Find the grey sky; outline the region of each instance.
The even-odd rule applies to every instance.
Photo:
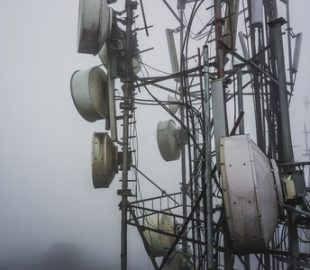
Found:
[[[74,70],[85,69],[98,64],[99,58],[88,55],[80,55],[76,53],[76,41],[78,0],[46,0],[10,1],[0,0],[0,84],[0,121],[1,125],[0,156],[0,255],[0,262],[19,251],[31,248],[45,250],[54,242],[70,242],[82,247],[93,255],[113,264],[119,264],[120,216],[116,191],[120,186],[117,176],[109,190],[94,190],[91,181],[90,156],[91,138],[93,131],[104,131],[104,122],[87,123],[78,114],[72,102],[69,86],[70,78]],[[306,95],[309,96],[309,69],[310,55],[307,51],[310,47],[309,16],[310,4],[309,0],[296,0],[291,6],[292,24],[295,32],[304,32],[302,54],[296,88],[296,94],[292,103],[293,109],[292,122],[294,145],[304,146],[303,142],[300,138],[304,121],[309,121],[309,117],[305,115],[303,101]],[[140,163],[142,170],[164,183],[180,173],[169,170],[169,165],[162,162],[156,147],[155,132],[157,120],[151,123],[149,118],[156,113],[163,117],[157,108],[150,113],[150,108],[142,108],[137,116],[140,121],[139,132],[141,159]],[[155,52],[145,53],[144,61],[160,68],[161,59],[168,59],[164,33],[160,27],[175,27],[176,23],[160,1],[144,0],[149,24],[161,24],[150,31],[152,37],[140,43],[144,49],[155,45]],[[129,269],[147,269],[148,263],[145,258],[136,259],[145,254],[136,233],[130,230],[129,241],[133,248],[129,248]],[[145,123],[149,123],[149,129],[142,128]],[[145,40],[145,35],[141,33],[141,39]]]

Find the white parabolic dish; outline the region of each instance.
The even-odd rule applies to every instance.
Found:
[[[156,257],[165,256],[171,247],[175,239],[175,238],[153,231],[147,229],[144,231],[144,235],[149,245],[153,255]],[[147,216],[144,221],[144,225],[147,227],[165,232],[171,234],[175,234],[175,222],[173,217],[169,215],[165,214],[152,214],[154,215]]]
[[[157,126],[157,142],[161,156],[166,161],[170,161],[179,159],[181,151],[180,141],[178,140],[180,131],[173,120],[169,120],[167,121],[160,121]]]
[[[110,34],[112,17],[111,14],[110,9],[108,6],[107,0],[80,0],[79,6],[78,23],[78,53],[97,54],[102,47],[105,42]]]
[[[220,147],[221,151],[221,164],[222,184],[226,217],[227,222],[234,251],[237,253],[256,253],[264,251],[267,247],[276,227],[279,215],[276,182],[268,159],[253,141],[251,141],[249,135],[240,135],[222,138]]]
[[[93,133],[92,150],[92,172],[93,184],[95,188],[108,188],[114,178],[114,177],[118,170],[118,155],[117,148],[112,141],[108,134],[109,133]]]
[[[98,67],[93,68],[88,70],[82,71],[77,71],[73,73],[71,80],[71,92],[72,98],[77,110],[84,119],[91,122],[105,118],[109,117],[108,92],[107,78],[103,70]]]

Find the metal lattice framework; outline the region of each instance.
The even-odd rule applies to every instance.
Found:
[[[150,34],[143,1],[126,0],[124,12],[108,11],[108,4],[116,2],[111,0],[97,3],[111,19],[105,22],[110,35],[107,39],[107,50],[110,58],[106,67],[108,75],[110,113],[115,114],[115,102],[120,104],[121,114],[116,120],[122,121],[122,138],[118,141],[115,121],[108,119],[107,126],[111,126],[112,141],[118,144],[121,150],[119,154],[122,186],[118,193],[122,199],[120,206],[122,214],[121,237],[121,270],[127,270],[127,225],[136,227],[149,257],[155,269],[306,269],[310,268],[310,235],[310,206],[306,196],[310,189],[303,186],[304,169],[310,162],[296,162],[294,158],[289,119],[289,104],[294,88],[298,66],[300,34],[295,35],[290,25],[289,14],[289,0],[175,0],[176,8],[167,0],[161,1],[178,23],[174,29],[168,29],[166,33],[174,41],[174,36],[179,38],[179,52],[173,51],[171,43],[173,72],[164,76],[160,73],[153,76],[136,74],[133,59],[149,74],[150,69],[161,71],[152,67],[152,63],[143,63],[138,56],[144,51],[137,52],[138,30],[145,30],[146,36]],[[269,160],[276,160],[283,186],[292,179],[296,179],[293,197],[286,196],[281,210],[276,230],[267,248],[259,253],[238,253],[234,248],[229,230],[228,218],[225,214],[222,166],[219,153],[221,138],[249,133],[259,148]],[[180,128],[183,142],[179,144],[181,156],[181,188],[169,194],[139,168],[136,110],[140,105],[159,105]],[[161,258],[157,258],[146,232],[152,232],[162,236],[170,243]],[[143,198],[139,192],[140,186],[138,181],[140,177],[147,179],[158,192],[158,196]],[[160,229],[160,216],[169,217],[173,226],[170,230]],[[174,93],[175,101],[164,101],[156,96],[159,91]],[[145,26],[136,28],[136,14],[140,14]],[[120,80],[122,91],[115,91],[114,80],[117,76]],[[277,15],[280,8],[286,11],[286,19]],[[153,216],[157,217],[156,227],[149,220]],[[179,113],[172,112],[171,105],[179,107]],[[294,42],[297,49],[293,58],[292,47]],[[173,260],[174,256],[181,256],[177,264]],[[99,44],[93,51],[85,53],[97,53]],[[100,18],[95,9],[90,10]]]
[[[177,250],[182,250],[184,256],[190,254],[193,269],[286,269],[289,265],[293,270],[309,266],[309,254],[299,249],[308,239],[302,239],[301,235],[309,237],[309,203],[305,200],[297,206],[286,206],[268,250],[261,254],[234,254],[229,237],[223,209],[221,179],[215,153],[213,107],[222,104],[212,104],[209,83],[214,80],[222,79],[224,87],[224,110],[231,112],[227,119],[227,136],[245,133],[244,113],[247,109],[244,104],[252,103],[257,143],[266,155],[277,160],[283,177],[288,171],[302,170],[308,163],[295,163],[292,152],[285,152],[284,148],[292,151],[290,134],[283,134],[290,127],[284,126],[283,111],[288,112],[288,101],[293,91],[296,73],[292,66],[291,42],[294,37],[287,16],[286,21],[287,32],[285,37],[289,43],[288,60],[288,74],[286,71],[283,52],[282,27],[283,21],[277,17],[277,1],[264,1],[265,19],[264,24],[256,26],[251,25],[249,1],[240,1],[238,11],[235,7],[236,1],[192,1],[191,8],[183,1],[179,1],[179,10],[172,8],[167,1],[163,1],[180,22],[180,26],[176,28],[181,39],[180,58],[180,71],[175,74],[153,78],[143,77],[136,78],[135,87],[147,91],[153,100],[162,106],[186,132],[188,141],[182,152],[182,160],[184,168],[181,191],[169,195],[154,183],[161,192],[160,196],[132,201],[127,205],[129,216],[127,224],[136,226],[155,269],[164,269],[170,256]],[[175,79],[177,83],[181,109],[179,117],[170,112],[166,103],[157,99],[150,89],[155,86],[169,91],[169,87],[164,86],[164,82]],[[156,260],[144,234],[145,229],[175,238],[174,243],[161,262]],[[144,220],[148,216],[159,213],[171,216],[178,225],[174,234],[150,227]],[[237,29],[233,26],[237,16],[244,32],[240,32],[245,46],[241,52],[235,46]],[[200,30],[194,34],[195,20],[202,11],[204,18],[209,18]],[[147,178],[138,168],[133,165],[133,170]],[[286,105],[281,96],[281,91],[285,92]],[[230,32],[225,29],[225,21],[230,27]],[[283,143],[290,141],[289,147],[284,147]]]

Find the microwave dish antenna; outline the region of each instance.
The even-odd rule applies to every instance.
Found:
[[[75,71],[71,78],[71,93],[73,101],[77,110],[83,118],[87,121],[92,122],[103,119],[109,117],[108,90],[107,77],[104,71],[98,67],[96,67],[83,71]]]
[[[113,180],[115,175],[118,171],[118,154],[117,147],[112,141],[108,133],[94,133],[92,143],[92,174],[93,184],[94,188],[108,188]]]
[[[153,255],[157,257],[165,256],[173,244],[175,238],[170,236],[164,235],[160,233],[151,230],[145,229],[144,234],[146,240],[149,245]],[[169,215],[165,214],[160,214],[156,213],[146,217],[144,220],[144,223],[146,227],[162,231],[166,233],[175,234],[175,221],[173,217]]]
[[[91,54],[96,55],[100,50],[107,39],[110,36],[112,27],[112,10],[113,9],[109,8],[107,0],[80,0],[79,4],[78,23],[78,52],[80,53]]]
[[[185,144],[183,138],[185,137],[181,129],[177,127],[175,121],[171,120],[167,120],[169,121],[160,121],[157,126],[157,142],[160,153],[162,157],[165,161],[169,161],[178,160],[180,157],[182,145]]]
[[[221,139],[221,173],[223,181],[223,192],[226,217],[234,251],[238,253],[248,253],[263,252],[267,247],[272,237],[277,225],[279,214],[279,197],[278,193],[282,191],[277,189],[277,180],[273,173],[269,160],[248,135],[239,135],[237,136],[225,137]]]
[[[178,111],[180,106],[181,105],[177,104],[181,102],[174,97],[175,96],[168,95],[167,100],[168,98],[168,107],[170,111],[174,114],[176,114]]]

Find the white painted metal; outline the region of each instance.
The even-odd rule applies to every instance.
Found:
[[[173,72],[174,74],[180,72],[179,63],[176,48],[175,42],[173,34],[173,30],[169,29],[166,29],[166,34],[167,42],[169,53],[172,70],[172,74]]]
[[[117,140],[117,126],[116,117],[115,96],[115,81],[113,77],[112,79],[112,73],[111,62],[109,56],[108,50],[107,43],[105,43],[98,54],[101,61],[107,70],[108,74],[107,73],[108,81],[108,87],[109,107],[109,121],[111,132],[111,137],[112,141],[116,142]]]
[[[111,69],[109,66],[108,73],[108,90],[109,96],[108,100],[109,108],[109,117],[110,121],[111,137],[112,141],[116,142],[118,137],[117,126],[116,114],[115,97],[115,80],[112,78]]]
[[[250,3],[251,11],[250,9],[251,19],[251,25],[254,26],[262,26],[264,22],[263,7],[263,0],[251,0]]]
[[[168,95],[168,107],[170,111],[174,114],[176,114],[179,109],[180,105],[175,103],[179,102],[174,96]]]
[[[165,161],[169,161],[176,160],[180,158],[181,149],[181,145],[180,138],[183,136],[180,136],[180,131],[173,120],[170,120],[166,121],[160,121],[157,126],[157,142],[161,156]]]
[[[296,39],[295,43],[295,47],[293,59],[293,63],[292,66],[293,72],[297,72],[298,71],[300,55],[301,50],[302,38],[302,33],[297,33],[295,37]]]
[[[244,58],[247,60],[249,59],[249,54],[247,48],[245,39],[246,35],[241,31],[237,33],[239,34],[238,35],[241,46],[243,53]]]
[[[137,52],[135,56],[132,59],[132,65],[133,71],[136,75],[137,74],[141,71],[141,60],[139,52]]]
[[[146,229],[144,232],[145,237],[149,245],[152,252],[155,257],[165,256],[169,250],[173,243],[175,238],[156,232]],[[159,230],[166,233],[175,234],[175,221],[173,217],[165,214],[154,214],[149,216],[144,219],[144,226],[154,229]]]
[[[98,54],[101,61],[103,65],[107,68],[108,66],[108,56],[107,43],[105,43],[101,49]]]
[[[235,49],[236,38],[237,34],[238,15],[239,9],[239,0],[229,0],[228,3],[229,7],[227,11],[229,10],[231,11],[230,15],[227,16],[225,20],[224,31],[223,38],[223,42],[229,47],[233,49]]]
[[[289,176],[284,177],[284,189],[285,199],[288,200],[292,200],[297,197],[295,186],[295,184],[291,177],[291,175],[287,175]]]
[[[112,17],[110,8],[108,6],[107,0],[80,0],[79,6],[78,23],[78,53],[97,54],[103,45],[110,34]]]
[[[163,268],[163,270],[189,270],[193,269],[193,263],[191,259],[192,255],[191,254],[187,255],[184,255],[181,251],[176,251],[170,256]]]
[[[275,160],[273,159],[271,159],[270,162],[271,162],[271,166],[273,171],[274,178],[277,195],[278,204],[280,213],[283,211],[284,202],[283,195],[283,191],[280,177],[278,168]]]
[[[278,219],[279,212],[278,209],[277,190],[271,167],[269,161],[266,157],[253,141],[251,141],[249,135],[239,135],[223,138],[221,141],[221,166],[222,182],[225,210],[227,222],[229,229],[233,247],[235,252],[240,253],[255,253],[264,251],[273,235]]]
[[[77,110],[84,119],[91,122],[105,118],[109,117],[108,91],[107,78],[103,70],[98,67],[93,68],[88,70],[82,71],[78,71],[74,72],[71,78],[71,92],[72,98]]]
[[[96,188],[108,188],[117,172],[118,168],[118,160],[117,145],[116,147],[107,133],[93,133],[92,150],[92,172],[93,186]]]
[[[225,108],[225,99],[223,85],[223,81],[222,79],[218,79],[216,80],[212,80],[211,83],[211,95],[212,101],[213,107],[212,105],[213,116],[214,128],[215,146],[217,162],[218,165],[220,161],[220,142],[221,138],[227,136],[227,122]],[[218,170],[220,169],[219,167]]]

